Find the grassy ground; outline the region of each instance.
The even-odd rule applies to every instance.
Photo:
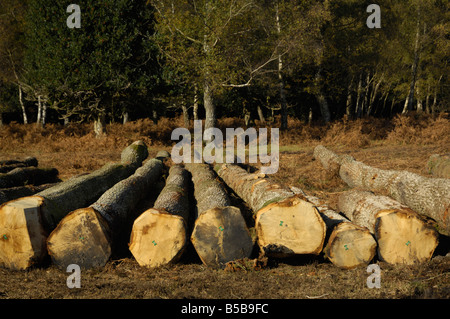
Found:
[[[448,241],[442,240],[431,262],[413,266],[391,265],[375,260],[381,269],[381,288],[368,289],[366,282],[369,275],[364,267],[351,270],[341,270],[319,256],[302,256],[285,260],[270,260],[268,266],[262,270],[242,269],[236,271],[214,270],[203,266],[191,246],[179,264],[155,269],[145,269],[140,267],[128,252],[121,252],[104,267],[81,272],[81,289],[69,289],[65,283],[69,274],[48,262],[44,265],[27,271],[13,271],[0,268],[0,298],[245,298],[315,299],[320,298],[450,298],[450,257],[445,256],[449,250]],[[280,169],[274,177],[287,184],[300,187],[306,192],[324,199],[335,209],[339,194],[349,188],[336,176],[329,176],[312,157],[314,147],[321,143],[340,153],[347,153],[366,163],[380,168],[408,170],[429,177],[425,164],[431,153],[450,153],[450,121],[444,116],[435,118],[414,115],[407,117],[399,117],[391,121],[368,119],[353,121],[340,121],[327,126],[316,125],[306,126],[297,121],[290,120],[290,130],[280,134]],[[37,156],[41,167],[57,167],[62,179],[97,169],[107,162],[119,160],[121,149],[136,139],[142,139],[149,145],[151,157],[160,149],[171,150],[170,132],[181,124],[181,119],[171,120],[163,119],[157,126],[146,120],[130,123],[126,125],[112,124],[108,126],[108,136],[101,139],[94,138],[88,125],[75,125],[64,128],[50,125],[44,129],[14,124],[0,128],[0,159],[19,159],[28,156]],[[219,122],[218,127],[245,127],[238,119],[225,119]]]

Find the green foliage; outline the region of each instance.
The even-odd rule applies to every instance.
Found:
[[[156,49],[150,39],[153,27],[153,10],[143,3],[127,0],[105,1],[79,1],[81,12],[81,28],[68,28],[65,21],[69,15],[65,10],[72,1],[42,0],[30,0],[26,34],[27,54],[26,58],[27,78],[39,90],[50,97],[63,112],[90,116],[104,114],[117,102],[139,94],[148,95],[159,84],[158,67],[155,60]]]

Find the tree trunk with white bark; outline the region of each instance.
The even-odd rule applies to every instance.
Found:
[[[378,243],[378,254],[380,259],[392,264],[411,264],[423,262],[430,260],[438,243],[438,233],[430,223],[408,207],[388,197],[374,195],[373,193],[355,190],[347,192],[341,195],[339,199],[339,209],[355,223],[361,226],[366,227],[373,233]]]

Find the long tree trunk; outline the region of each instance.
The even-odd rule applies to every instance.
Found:
[[[198,88],[197,84],[194,84],[194,93],[193,110],[193,117],[194,121],[198,120],[198,100],[199,102],[198,93]]]
[[[28,120],[24,103],[23,104],[23,99],[22,95],[23,91],[22,92],[22,87],[19,83],[18,87],[19,93],[19,102],[21,106],[23,118],[24,124],[28,124]]]
[[[0,188],[6,188],[29,185],[39,185],[49,183],[54,183],[59,181],[58,177],[59,171],[55,168],[48,168],[26,167],[19,167],[12,170],[7,173],[0,173]]]
[[[89,206],[107,190],[121,180],[131,175],[148,155],[147,148],[143,142],[139,141],[133,143],[122,151],[121,162],[107,164],[98,170],[86,175],[78,176],[60,183],[33,196],[20,198],[3,204],[0,208],[0,232],[6,239],[0,241],[0,265],[8,268],[19,269],[27,269],[36,263],[40,263],[47,254],[46,243],[47,236],[68,213],[80,208]]]
[[[255,226],[258,237],[258,243],[262,251],[267,255],[285,257],[297,254],[319,254],[322,250],[326,232],[325,224],[314,205],[296,196],[292,190],[278,183],[262,174],[251,174],[239,166],[224,164],[218,170],[219,175],[234,192],[246,202],[253,211],[255,218]]]
[[[213,92],[211,86],[210,79],[205,79],[204,84],[204,97],[203,95],[204,100],[205,116],[205,130],[209,128],[212,128],[216,126],[216,111],[214,102],[213,97]]]
[[[413,105],[415,86],[416,85],[417,73],[419,62],[419,48],[420,26],[420,10],[418,7],[418,12],[416,32],[415,42],[414,49],[414,58],[413,63],[411,67],[411,78],[410,87],[408,93],[402,113],[403,114],[405,114],[413,109]]]
[[[54,183],[49,183],[51,184],[44,184],[36,186],[34,185],[30,185],[15,187],[4,189],[0,189],[0,205],[7,202],[18,198],[35,195],[35,194],[40,192],[48,188],[53,187],[57,184]]]
[[[38,95],[38,106],[37,115],[36,126],[41,126],[42,107],[41,99],[41,95]]]
[[[442,178],[428,178],[407,171],[385,170],[372,167],[355,160],[348,156],[340,157],[334,154],[340,167],[339,172],[340,177],[351,187],[358,187],[364,190],[389,194],[393,198],[403,204],[420,214],[422,214],[435,220],[437,224],[438,230],[441,234],[450,235],[450,179]]]
[[[284,130],[288,128],[287,104],[286,98],[284,78],[283,77],[283,61],[280,53],[278,56],[278,73],[279,89],[281,108],[281,129]],[[281,27],[279,11],[278,6],[278,1],[275,6],[277,7],[275,11],[276,15],[276,24],[277,32],[278,36],[281,36]]]
[[[34,157],[27,157],[23,160],[6,160],[0,161],[0,173],[6,173],[16,168],[21,167],[37,167],[38,165],[38,160]]]
[[[359,76],[359,78],[357,90],[357,96],[356,101],[355,112],[356,118],[361,118],[362,112],[361,91],[362,93],[362,71]]]
[[[189,219],[189,199],[190,173],[179,165],[175,165],[170,168],[165,186],[154,203],[153,208],[147,210],[138,217],[134,222],[131,233],[129,249],[140,266],[155,267],[173,263],[179,260],[188,243],[189,235],[188,223]]]
[[[322,89],[322,77],[321,73],[322,71],[322,67],[320,66],[315,76],[316,93],[315,93],[317,101],[319,105],[322,117],[325,122],[326,123],[330,122],[331,118],[331,115],[329,109],[328,103]]]
[[[191,241],[201,260],[207,266],[224,268],[226,263],[238,259],[250,257],[253,249],[254,244],[251,238],[249,231],[239,208],[232,206],[230,200],[223,184],[219,182],[217,176],[208,164],[186,164],[186,167],[191,174],[194,187],[194,195],[197,202],[197,216],[191,237]]]
[[[378,196],[371,193],[356,190],[347,192],[341,195],[339,199],[339,209],[355,223],[367,228],[375,235],[378,245],[378,254],[380,259],[392,264],[413,264],[419,262],[424,262],[430,260],[438,243],[438,233],[426,220],[406,206],[386,196]]]
[[[101,114],[95,119],[94,124],[94,131],[96,138],[99,138],[105,135],[106,133],[106,121],[105,114]]]
[[[296,187],[289,187],[296,195],[303,196],[305,199],[315,205],[324,221],[327,228],[326,245],[323,250],[326,257],[335,265],[344,269],[350,269],[369,264],[371,260],[375,257],[377,244],[374,238],[367,228],[359,226],[353,223],[348,219],[330,208],[328,205],[318,198],[310,195],[305,194],[302,190]]]
[[[373,108],[378,92],[380,86],[383,80],[384,76],[384,74],[382,74],[379,81],[376,83],[372,91],[368,107],[367,113],[368,117],[370,115],[372,115]],[[374,81],[373,83],[375,83]]]
[[[188,108],[187,108],[185,100],[184,99],[181,101],[181,105],[183,116],[183,120],[184,126],[185,128],[189,128],[189,123],[190,125],[189,119]]]
[[[157,159],[148,160],[145,165],[137,169],[133,175],[119,182],[107,191],[94,203],[88,207],[75,210],[66,216],[50,234],[47,241],[48,251],[54,263],[63,270],[70,264],[76,264],[85,269],[104,266],[109,259],[116,246],[116,240],[124,230],[124,226],[129,218],[132,211],[141,199],[148,193],[151,186],[157,183],[162,174],[163,168],[162,162]]]
[[[346,108],[346,114],[348,119],[350,119],[354,116],[352,116],[352,111],[351,109],[352,105],[353,81],[353,77],[352,77],[349,82],[347,87],[347,91]]]

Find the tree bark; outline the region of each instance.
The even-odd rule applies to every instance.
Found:
[[[355,111],[356,118],[361,118],[362,112],[361,94],[362,90],[362,71],[359,76],[358,86],[357,91],[357,95]]]
[[[198,120],[198,88],[196,84],[194,86],[194,93],[193,110],[193,115],[194,121]]]
[[[321,114],[325,123],[326,123],[330,122],[331,118],[331,117],[328,104],[325,96],[322,90],[322,78],[321,74],[322,70],[322,67],[319,67],[315,77],[315,83],[317,92],[316,93],[316,98],[320,108]]]
[[[285,131],[288,127],[288,123],[287,104],[286,98],[285,85],[283,75],[283,61],[280,53],[278,56],[278,74],[279,88],[281,108],[281,129]],[[279,12],[278,7],[278,3],[277,1],[275,10],[276,16],[276,24],[277,32],[278,36],[281,36],[281,28]]]
[[[261,125],[265,125],[266,122],[265,119],[263,112],[260,106],[261,105],[257,105],[257,111],[260,122]]]
[[[346,109],[346,114],[348,119],[350,119],[353,117],[352,114],[352,109],[351,111],[352,105],[353,81],[353,77],[352,77],[348,84],[347,89]]]
[[[28,120],[24,103],[23,102],[23,98],[22,96],[23,92],[22,87],[19,83],[18,87],[19,93],[19,102],[21,106],[23,118],[24,124],[28,124]]]
[[[378,244],[378,254],[380,259],[392,264],[411,264],[423,262],[430,260],[438,243],[438,233],[433,226],[419,215],[406,206],[386,196],[378,196],[368,192],[360,191],[356,190],[347,192],[341,195],[339,199],[339,209],[355,223],[361,226],[366,227],[374,234]]]
[[[209,79],[205,79],[204,84],[204,96],[205,120],[205,130],[209,128],[212,128],[216,126],[216,111],[213,98],[213,94],[211,84]]]
[[[36,126],[41,126],[42,107],[41,98],[41,97],[42,96],[38,95],[38,106],[37,115]]]
[[[56,185],[55,183],[50,183],[52,184],[44,184],[37,186],[31,185],[15,187],[3,189],[0,189],[0,205],[9,201],[19,198],[29,196],[31,196],[44,190],[48,188],[52,187]]]
[[[247,203],[254,213],[256,230],[258,237],[258,243],[262,251],[267,255],[279,257],[285,257],[297,254],[319,254],[322,250],[326,232],[325,224],[314,205],[298,197],[288,188],[259,173],[250,174],[239,166],[224,164],[218,170],[218,174],[233,191]]]
[[[431,173],[434,177],[441,178],[450,178],[450,154],[442,155],[436,154],[432,154],[434,155],[431,155],[427,163],[427,167],[430,174]]]
[[[75,210],[66,216],[50,234],[47,241],[48,251],[54,263],[63,270],[70,264],[76,264],[85,269],[104,266],[109,259],[116,245],[116,239],[123,230],[124,226],[129,218],[131,212],[142,198],[147,194],[151,185],[155,184],[161,176],[163,168],[162,162],[157,159],[151,159],[144,165],[136,170],[134,174],[116,184],[108,190],[94,203],[88,207]]]
[[[189,128],[189,123],[190,125],[189,118],[188,109],[184,100],[182,102],[181,100],[181,105],[183,116],[183,120],[184,126],[185,128]]]
[[[99,138],[105,135],[106,133],[106,121],[105,116],[106,115],[102,114],[98,116],[94,122],[94,131],[96,138]]]
[[[296,194],[304,197],[304,199],[312,203],[317,208],[327,227],[326,245],[323,251],[326,257],[335,265],[344,269],[353,269],[370,263],[375,256],[377,244],[374,238],[367,228],[359,226],[351,222],[350,220],[333,210],[319,198],[305,194],[301,189],[294,187],[289,188]]]
[[[6,160],[0,161],[0,173],[6,173],[16,168],[21,167],[37,167],[38,165],[38,160],[34,157],[28,157],[21,161],[15,160]]]
[[[428,178],[406,171],[384,170],[368,166],[349,157],[340,157],[335,154],[341,160],[340,166],[339,175],[350,187],[358,187],[365,190],[386,194],[420,214],[422,214],[433,219],[437,222],[438,231],[444,235],[450,235],[450,179],[442,178]]]
[[[320,161],[323,167],[333,175],[338,175],[342,162],[346,160],[353,160],[352,156],[346,155],[341,155],[339,156],[322,145],[319,145],[315,147],[313,155],[315,159]]]
[[[196,218],[194,228],[191,237],[191,241],[201,260],[207,266],[224,268],[226,263],[238,259],[250,257],[254,246],[251,236],[244,219],[239,208],[232,206],[229,198],[223,184],[218,180],[217,176],[208,164],[186,164],[186,167],[192,175],[192,179],[194,186],[194,195],[197,202],[197,209],[198,217]]]
[[[49,183],[54,183],[59,181],[58,177],[59,171],[55,168],[50,168],[24,167],[19,167],[12,170],[7,173],[0,173],[0,188],[6,188],[29,185],[39,185]]]
[[[107,164],[100,169],[89,174],[73,178],[60,183],[55,186],[38,193],[34,196],[20,198],[3,204],[0,208],[0,233],[6,240],[0,240],[0,265],[14,269],[27,269],[33,265],[41,262],[47,253],[46,244],[47,234],[54,229],[61,219],[65,217],[68,213],[82,207],[86,207],[94,202],[107,190],[121,180],[131,175],[148,155],[147,148],[143,142],[139,141],[133,143],[122,152],[122,162]]]
[[[418,11],[417,24],[415,41],[414,50],[414,58],[413,63],[411,67],[411,78],[410,87],[408,93],[402,113],[402,114],[406,114],[407,112],[412,110],[413,107],[414,93],[416,83],[418,66],[420,57],[419,56],[419,48],[420,26],[420,10],[418,6]]]
[[[147,267],[156,267],[177,262],[183,254],[188,242],[189,201],[189,197],[190,176],[189,172],[179,165],[175,165],[170,168],[165,186],[159,195],[152,208],[141,214],[134,222],[130,238],[130,243],[129,248],[139,265]]]

